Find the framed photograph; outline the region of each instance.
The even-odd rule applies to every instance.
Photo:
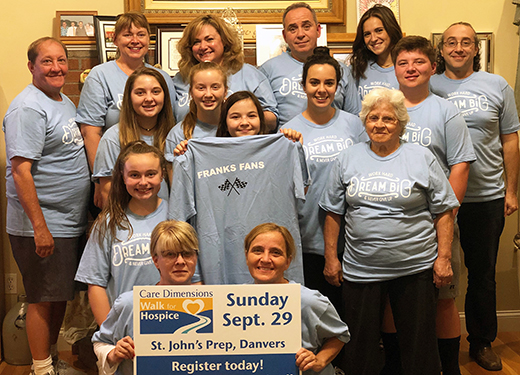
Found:
[[[494,49],[493,32],[476,32],[480,42],[479,49],[480,47],[480,60],[481,70],[486,72],[493,73],[494,65]],[[442,33],[432,33],[431,41],[435,48],[437,49],[442,37]]]
[[[178,72],[178,62],[181,56],[177,50],[177,44],[183,34],[184,26],[175,26],[169,25],[167,26],[157,26],[156,62],[162,66],[160,67],[172,77]]]
[[[143,12],[151,24],[166,24],[175,19],[174,23],[188,23],[199,15],[211,13],[221,14],[226,8],[231,7],[243,24],[254,23],[252,24],[265,23],[271,24],[282,22],[282,15],[286,7],[292,4],[295,0],[281,0],[277,1],[261,0],[236,0],[232,1],[216,0],[208,0],[204,1],[196,0],[125,0],[125,9]],[[346,0],[310,0],[306,2],[316,11],[319,22],[323,24],[344,24],[346,20]]]
[[[68,44],[95,44],[95,35],[94,18],[97,14],[97,11],[57,11],[55,21],[55,36],[65,43]]]
[[[117,49],[114,43],[114,29],[116,21],[116,16],[95,16],[94,19],[95,30],[97,49],[99,61],[101,63],[116,59],[116,55]]]

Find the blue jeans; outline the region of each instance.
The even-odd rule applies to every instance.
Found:
[[[468,285],[465,303],[466,325],[468,333],[468,340],[471,346],[481,347],[489,345],[495,340],[497,333],[496,298],[496,292],[495,271],[500,237],[505,224],[504,211],[504,198],[491,201],[471,203],[462,203],[458,215],[458,222],[460,230],[460,240],[464,255],[465,264],[468,269]]]

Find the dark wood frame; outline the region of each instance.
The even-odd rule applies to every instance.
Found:
[[[94,36],[61,36],[61,18],[64,16],[75,16],[73,15],[82,16],[92,16],[94,22],[94,17],[99,13],[96,11],[56,11],[56,16],[55,21],[54,32],[54,36],[66,44],[75,44],[79,45],[84,44],[92,44],[92,45],[96,43],[96,32]],[[93,25],[95,28],[94,23],[93,21]]]

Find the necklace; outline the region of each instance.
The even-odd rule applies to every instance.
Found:
[[[155,128],[156,126],[155,124],[153,127],[149,128],[142,127],[141,125],[138,125],[140,128],[148,132],[149,132]]]

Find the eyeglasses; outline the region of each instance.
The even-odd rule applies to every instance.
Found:
[[[460,42],[461,47],[467,49],[465,48],[469,48],[476,43],[472,40],[468,38],[465,38],[460,41],[458,41],[455,39],[449,39],[445,42],[443,44],[445,47],[450,48],[456,48]]]
[[[395,118],[390,116],[386,116],[380,117],[376,115],[371,115],[366,118],[366,120],[367,122],[372,123],[376,123],[380,120],[386,125],[394,125],[399,121]]]
[[[198,249],[191,249],[187,250],[184,250],[176,252],[174,251],[163,251],[161,254],[163,257],[168,258],[175,260],[181,255],[183,259],[190,259],[198,255]]]

